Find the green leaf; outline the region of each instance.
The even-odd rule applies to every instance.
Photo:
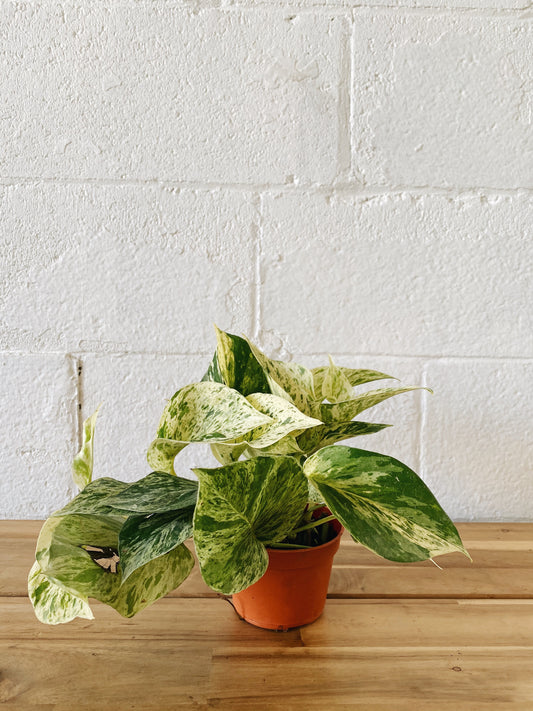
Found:
[[[107,503],[108,498],[117,494],[128,488],[129,484],[111,478],[103,477],[93,481],[71,501],[61,509],[53,514],[54,517],[72,514],[111,515],[118,516],[124,513],[128,516],[128,512],[119,511]]]
[[[353,394],[353,387],[343,369],[335,365],[331,356],[329,356],[330,363],[325,373],[322,385],[322,389],[321,393],[323,398],[327,399],[331,403],[340,402],[351,399]]]
[[[337,425],[323,425],[307,430],[297,437],[297,442],[302,451],[309,455],[322,448],[340,441],[357,436],[373,434],[391,426],[387,424],[379,424],[356,421],[342,423]]]
[[[248,340],[249,347],[266,375],[272,394],[288,399],[302,412],[311,415],[315,398],[312,372],[303,366],[290,362],[285,362],[277,360],[271,360],[252,343]]]
[[[164,472],[171,474],[175,474],[174,465],[175,456],[186,447],[188,443],[176,441],[171,439],[157,438],[150,445],[147,452],[147,459],[148,463],[154,470]]]
[[[194,540],[203,578],[214,590],[228,594],[239,592],[256,582],[265,573],[268,563],[266,544],[282,541],[300,520],[307,501],[308,487],[300,466],[292,457],[259,457],[216,469],[194,469],[200,481],[199,497],[194,516]]]
[[[196,502],[198,489],[198,483],[192,480],[174,476],[164,472],[153,472],[140,480],[131,484],[106,500],[107,505],[117,509],[142,514],[160,513],[194,506]]]
[[[320,405],[320,416],[324,423],[329,424],[336,424],[350,421],[363,411],[372,407],[380,403],[389,398],[406,392],[423,389],[433,392],[428,388],[412,386],[410,387],[387,388],[370,391],[357,396],[347,401],[332,404],[324,403]]]
[[[423,560],[446,553],[458,551],[467,554],[455,527],[428,488],[412,470],[392,457],[339,445],[323,448],[307,460],[304,465],[304,472],[319,492],[330,509],[356,540],[383,557],[395,561],[406,562]]]
[[[82,598],[93,597],[113,607],[123,616],[131,616],[181,584],[192,568],[195,559],[183,544],[138,568],[123,582],[118,553],[119,534],[124,520],[118,517],[71,514],[65,516],[49,518],[45,523],[38,540],[36,557],[43,574],[54,583]],[[97,550],[101,551],[101,557],[97,557]],[[107,564],[113,559],[113,565]]]
[[[201,382],[184,387],[174,395],[167,405],[160,422],[157,438],[169,439],[184,443],[195,442],[221,442],[235,439],[257,427],[269,423],[271,418],[258,412],[244,397],[234,390],[222,384],[211,382]]]
[[[377,371],[365,369],[355,369],[339,367],[344,376],[352,387],[382,379],[390,379],[397,380],[397,378]],[[311,369],[313,377],[315,394],[318,398],[323,394],[323,383],[330,366],[321,366]]]
[[[193,530],[193,518],[194,506],[189,506],[179,510],[129,517],[120,531],[118,545],[123,582],[136,570],[147,563],[169,552],[192,536]]]
[[[215,326],[217,337],[217,363],[222,380],[228,387],[233,388],[243,395],[246,396],[252,393],[270,393],[270,388],[265,373],[252,352],[249,345],[245,339],[222,331]]]
[[[80,450],[73,460],[72,468],[73,478],[75,483],[81,491],[87,484],[91,482],[93,470],[93,450],[94,432],[97,418],[100,407],[88,418],[83,422],[83,442]]]
[[[68,622],[77,617],[88,619],[95,619],[88,604],[87,598],[78,596],[53,582],[42,573],[39,565],[36,561],[30,571],[28,578],[28,595],[33,606],[36,616],[40,622],[53,625]]]
[[[246,458],[252,457],[296,454],[303,455],[303,452],[299,446],[295,434],[291,435],[288,435],[269,446],[258,449],[251,446],[247,446],[246,451]]]

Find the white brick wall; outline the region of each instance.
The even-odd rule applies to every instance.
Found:
[[[1,439],[0,517],[44,517],[73,495],[69,464],[79,442],[81,420],[103,400],[96,446],[96,473],[133,481],[148,471],[144,455],[166,397],[203,374],[215,342],[211,324],[253,336],[270,352],[315,366],[330,351],[340,364],[379,368],[409,383],[428,382],[436,395],[408,394],[377,407],[372,420],[395,423],[395,427],[355,444],[396,456],[420,472],[453,517],[461,519],[532,520],[533,252],[533,20],[524,0],[145,0],[25,0],[0,3],[0,347]],[[210,460],[204,448],[188,448],[182,455],[183,470]]]

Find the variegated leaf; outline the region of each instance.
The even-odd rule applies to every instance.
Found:
[[[268,423],[271,419],[258,411],[239,393],[225,385],[213,382],[201,382],[184,387],[174,395],[167,405],[160,422],[157,437],[185,442],[222,442],[240,437],[255,428]]]
[[[412,470],[392,457],[340,445],[323,448],[307,460],[304,465],[304,473],[320,493],[329,508],[356,540],[383,557],[395,561],[406,562],[423,560],[446,553],[458,551],[467,554],[455,527],[428,488]]]
[[[323,424],[320,420],[310,417],[301,412],[297,407],[286,400],[275,395],[269,394],[254,393],[246,398],[254,408],[271,418],[269,423],[255,429],[240,438],[255,449],[260,449],[270,447],[281,440],[292,432],[305,430]]]
[[[212,359],[205,374],[201,379],[201,382],[215,382],[225,384],[219,367],[217,351],[215,351]]]
[[[288,399],[302,412],[312,416],[313,404],[315,397],[312,372],[303,366],[290,362],[285,362],[277,360],[271,360],[252,343],[248,340],[249,347],[266,375],[272,394]]]
[[[397,378],[377,371],[365,369],[355,369],[340,367],[340,369],[352,387],[382,379],[390,379],[397,380]],[[321,396],[323,391],[323,385],[329,366],[322,366],[311,369],[313,377],[315,394],[317,398]]]
[[[51,518],[46,521],[38,541],[36,557],[43,574],[53,582],[83,598],[93,597],[111,606],[124,616],[131,616],[181,584],[192,568],[194,560],[189,550],[183,545],[178,546],[166,554],[147,563],[133,572],[126,581],[122,581],[118,550],[118,537],[124,520],[115,517],[72,514],[66,516]]]
[[[247,443],[230,444],[221,443],[209,445],[214,456],[220,464],[224,465],[233,463],[237,461],[247,448]]]
[[[304,454],[298,444],[295,433],[286,436],[269,446],[259,449],[249,446],[248,445],[245,451],[245,458],[261,456],[276,456],[294,454],[304,455]],[[301,432],[301,429],[296,432]]]
[[[222,331],[215,326],[217,338],[217,360],[219,372],[224,383],[229,387],[233,388],[243,395],[246,396],[252,393],[270,393],[270,388],[265,373],[253,354],[247,341],[240,337]]]
[[[192,518],[193,519],[194,506],[189,506],[179,510],[129,517],[121,529],[119,536],[118,546],[123,582],[136,570],[147,563],[169,552],[192,536],[193,530]]]
[[[129,511],[120,511],[115,507],[110,506],[107,502],[108,498],[117,494],[128,488],[129,484],[110,478],[104,477],[94,480],[89,484],[73,499],[61,509],[53,514],[54,517],[72,514],[109,515],[119,516],[120,514],[129,515]]]
[[[174,461],[177,454],[189,444],[188,442],[180,442],[172,439],[156,438],[150,445],[147,451],[147,460],[150,467],[157,471],[165,472],[171,474],[175,474],[174,465]]]
[[[115,495],[108,498],[106,502],[109,506],[121,510],[126,510],[132,513],[143,514],[161,513],[194,506],[196,502],[198,489],[198,483],[192,480],[174,476],[163,472],[153,472],[142,479],[129,485]]]
[[[334,425],[322,425],[308,430],[299,435],[297,439],[298,444],[302,451],[309,455],[313,454],[317,450],[337,442],[357,436],[373,434],[391,426],[387,424],[379,424],[356,421],[352,421]]]
[[[94,432],[97,418],[100,407],[88,418],[83,422],[83,435],[82,446],[80,450],[73,460],[72,468],[73,478],[75,483],[81,491],[87,484],[91,482],[93,470],[93,452]]]
[[[300,465],[291,457],[258,457],[216,469],[194,469],[200,481],[199,497],[194,516],[194,540],[203,578],[214,590],[228,594],[236,593],[248,587],[262,577],[268,564],[267,544],[282,541],[300,520],[307,501],[308,487]]]
[[[39,564],[35,562],[30,571],[28,578],[28,595],[33,606],[36,617],[41,622],[52,625],[69,622],[77,617],[88,619],[95,619],[86,597],[80,597],[48,579],[41,571]]]
[[[320,404],[320,416],[324,423],[329,424],[337,424],[349,421],[365,410],[370,408],[384,401],[389,398],[406,392],[424,389],[431,393],[432,391],[428,388],[414,386],[410,387],[386,388],[372,391],[354,397],[350,400],[332,404],[326,403]]]
[[[353,387],[350,382],[343,369],[335,365],[330,355],[329,357],[329,365],[325,373],[322,385],[322,397],[332,403],[340,402],[351,399],[353,394]]]

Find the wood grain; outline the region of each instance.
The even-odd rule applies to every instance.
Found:
[[[196,571],[184,587],[128,621],[101,603],[91,602],[96,620],[77,620],[67,625],[47,626],[37,622],[26,594],[26,578],[41,522],[0,522],[0,704],[11,711],[86,711],[143,709],[147,711],[221,710],[226,711],[322,711],[326,708],[341,711],[533,711],[533,524],[461,524],[460,531],[474,563],[456,554],[438,558],[443,571],[428,563],[403,566],[383,561],[345,537],[334,563],[329,598],[323,616],[313,624],[283,634],[257,629],[238,619],[229,601],[213,596]]]

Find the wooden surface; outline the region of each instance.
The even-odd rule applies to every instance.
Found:
[[[154,711],[219,709],[241,711],[248,709],[379,711],[533,711],[533,524],[463,524],[458,527],[474,562],[455,554],[438,558],[442,571],[430,562],[400,566],[378,558],[345,537],[335,559],[326,611],[316,623],[283,634],[261,630],[239,620],[229,602],[219,598],[205,586],[197,572],[178,590],[128,621],[97,602],[91,603],[96,619],[51,627],[38,623],[26,595],[26,575],[32,563],[40,522],[0,521],[0,703],[3,708],[71,711],[144,709]]]

